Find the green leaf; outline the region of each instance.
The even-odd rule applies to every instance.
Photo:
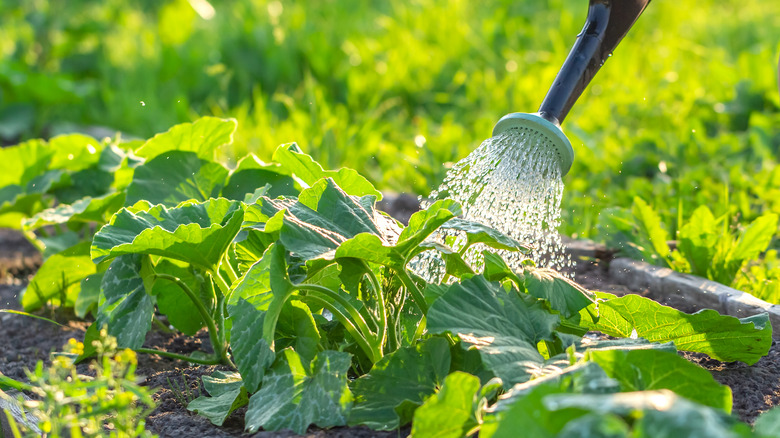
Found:
[[[272,217],[284,209],[283,224],[280,231],[280,240],[288,250],[304,260],[333,257],[333,252],[345,241],[361,233],[369,233],[381,236],[381,231],[390,225],[391,220],[380,214],[374,208],[375,199],[372,195],[359,198],[353,197],[344,192],[331,178],[318,182],[301,193],[297,202],[291,203],[288,199],[273,200],[263,197],[260,208],[264,217]]]
[[[729,259],[743,261],[750,260],[756,258],[759,254],[767,249],[777,229],[778,223],[778,215],[773,213],[768,213],[754,220],[741,234],[737,242],[736,246],[730,254]]]
[[[92,261],[89,255],[89,242],[82,242],[62,252],[49,257],[39,269],[36,274],[22,294],[21,302],[24,310],[29,311],[38,309],[51,300],[55,300],[62,306],[73,306],[80,289],[82,280],[89,275],[96,273],[96,265]]]
[[[442,385],[450,367],[450,358],[449,345],[445,339],[436,337],[422,342],[413,347],[403,347],[385,356],[375,364],[369,373],[357,379],[350,385],[356,399],[349,418],[349,425],[365,425],[375,430],[390,430],[398,428],[411,418],[401,419],[395,409],[405,402],[419,406]]]
[[[248,397],[247,392],[243,385],[240,374],[234,372],[216,371],[210,376],[202,376],[204,390],[211,396],[206,396],[202,395],[192,401],[187,405],[187,409],[196,413],[210,420],[214,425],[221,426],[229,415],[237,409],[248,404]]]
[[[598,311],[592,311],[600,314],[598,322],[590,321],[587,312],[581,312],[583,327],[617,337],[641,337],[654,342],[674,342],[678,350],[704,353],[715,359],[728,362],[739,360],[751,365],[767,354],[772,343],[772,328],[767,315],[763,314],[740,319],[720,314],[714,310],[706,309],[693,314],[688,314],[660,304],[647,298],[631,294],[619,298],[600,292],[601,297],[610,297],[605,301],[600,302]]]
[[[159,312],[166,315],[170,324],[183,333],[190,336],[195,335],[206,323],[198,311],[197,307],[179,285],[166,279],[153,279],[153,285],[148,292],[156,298],[156,302]],[[171,275],[178,278],[183,282],[188,285],[190,289],[208,309],[215,305],[202,275],[189,266],[162,258],[154,267],[154,273]]]
[[[234,245],[235,257],[238,262],[238,269],[240,273],[245,273],[256,262],[260,259],[266,250],[275,240],[271,237],[259,231],[249,228],[244,228],[238,235],[234,241]]]
[[[460,218],[453,218],[446,222],[441,228],[466,232],[467,240],[465,247],[469,247],[474,244],[481,243],[491,248],[512,251],[528,252],[528,248],[510,237],[492,228],[480,223]]]
[[[627,438],[631,436],[628,424],[618,416],[610,414],[595,414],[591,413],[569,421],[557,435],[560,438],[590,438],[594,437],[603,438]]]
[[[48,169],[52,157],[56,151],[49,147],[48,143],[42,140],[31,140],[15,146],[0,149],[0,187],[12,186],[10,185],[24,186],[36,176],[42,174]]]
[[[754,429],[756,434],[762,437],[775,437],[780,436],[780,407],[777,406],[759,415],[754,424]]]
[[[719,438],[745,436],[738,432],[740,428],[736,420],[722,412],[693,402],[678,396],[674,392],[667,390],[656,390],[654,391],[630,392],[604,395],[600,394],[553,394],[544,398],[543,405],[551,411],[585,410],[600,414],[612,414],[628,418],[638,418],[634,424],[634,435],[646,437],[708,437]]]
[[[608,350],[591,350],[586,355],[586,359],[597,363],[611,377],[619,381],[624,392],[667,389],[692,401],[730,413],[732,406],[732,396],[730,388],[715,381],[710,372],[690,362],[674,353],[650,349],[631,350],[629,351],[616,349]]]
[[[667,241],[669,240],[667,232],[662,228],[660,218],[656,212],[643,200],[639,197],[635,197],[633,203],[632,212],[636,221],[636,225],[639,236],[640,245],[646,247],[644,253],[650,255],[651,261],[655,264],[661,264],[668,267],[669,263],[668,258],[670,251]],[[648,251],[652,248],[652,252]]]
[[[86,276],[81,282],[81,288],[75,303],[74,308],[75,313],[79,318],[83,318],[90,312],[94,312],[97,308],[100,296],[100,289],[104,273],[104,271]]]
[[[440,391],[429,398],[415,411],[411,437],[447,438],[460,438],[467,435],[468,431],[476,424],[474,413],[476,405],[476,395],[480,388],[479,378],[466,373],[456,371],[446,377]]]
[[[499,255],[488,251],[483,251],[484,261],[484,265],[483,276],[489,281],[502,281],[505,279],[509,279],[513,281],[516,287],[521,288],[525,287],[525,282],[513,271]]]
[[[353,257],[362,259],[387,266],[399,271],[404,269],[413,256],[427,248],[423,243],[429,235],[455,215],[461,213],[459,204],[451,200],[443,200],[435,203],[426,210],[415,213],[410,219],[409,224],[398,236],[395,244],[389,239],[377,234],[360,234],[340,245],[335,254],[336,258]],[[451,268],[456,271],[457,259],[450,260]]]
[[[271,198],[297,196],[299,192],[296,188],[294,179],[280,165],[264,163],[252,153],[240,160],[236,169],[232,172],[228,181],[222,191],[222,196],[229,199],[244,200],[246,195],[254,192],[258,188],[268,184],[270,187],[265,195]]]
[[[231,346],[233,357],[244,381],[244,385],[249,392],[256,392],[262,382],[267,369],[273,364],[275,356],[268,343],[263,337],[263,323],[266,315],[264,311],[259,310],[250,302],[242,298],[230,307],[230,317],[232,322],[231,333]]]
[[[549,313],[541,302],[529,297],[524,299],[514,288],[508,292],[497,283],[491,283],[481,276],[475,276],[460,283],[451,285],[448,292],[433,303],[428,313],[428,332],[434,334],[448,332],[458,336],[463,342],[479,350],[484,365],[502,379],[506,388],[530,379],[533,371],[543,365],[544,359],[535,346],[542,340],[553,340],[553,331],[559,322],[559,316]]]
[[[352,401],[352,396],[347,385],[347,372],[351,364],[350,354],[333,351],[322,351],[313,360],[310,368],[302,363],[297,353],[291,349],[285,349],[280,354],[270,371],[264,378],[262,388],[251,397],[245,419],[247,432],[256,432],[260,427],[268,431],[290,429],[298,434],[303,434],[312,423],[320,427],[328,427],[346,424],[347,415]]]
[[[550,303],[551,308],[561,313],[567,319],[579,314],[580,310],[595,303],[589,292],[577,284],[551,269],[527,267],[524,271],[524,277],[527,293],[537,298],[544,299]]]
[[[344,168],[337,170],[323,170],[322,166],[315,161],[308,155],[304,154],[295,143],[280,145],[273,154],[273,161],[277,162],[286,170],[292,173],[307,185],[312,186],[323,178],[330,178],[349,195],[357,196],[374,195],[378,200],[382,199],[382,194],[374,188],[372,184],[356,171],[352,169]]]
[[[49,225],[69,223],[97,223],[102,224],[108,222],[111,216],[123,206],[124,203],[125,193],[117,192],[94,198],[87,196],[71,204],[60,204],[55,207],[44,210],[32,217],[23,221],[23,226],[24,230],[35,230],[44,226]]]
[[[165,133],[157,134],[135,151],[136,155],[149,160],[165,152],[173,150],[195,152],[199,158],[215,162],[217,149],[223,146],[231,144],[233,140],[233,134],[237,127],[237,122],[233,119],[221,119],[213,117],[203,117],[192,123],[184,123],[174,126]]]
[[[411,255],[415,254],[418,246],[436,230],[456,216],[463,214],[460,204],[450,199],[436,201],[426,209],[415,213],[411,216],[407,227],[403,229],[399,237],[396,245],[397,251],[409,259]]]
[[[164,152],[135,169],[133,180],[127,188],[127,197],[125,205],[130,206],[141,200],[145,200],[153,204],[163,204],[167,206],[175,206],[182,202],[190,200],[203,201],[218,197],[225,184],[229,171],[220,164],[200,158],[195,152],[181,151],[173,151]]]
[[[538,438],[555,438],[567,423],[585,414],[585,409],[547,410],[542,400],[551,395],[567,392],[556,384],[538,384],[520,397],[516,397],[505,409],[497,414],[486,419],[480,433],[480,437],[487,438],[507,438],[516,437],[520,430],[524,436]],[[572,394],[565,394],[566,397]]]
[[[48,141],[48,148],[54,152],[48,164],[48,169],[63,169],[74,172],[80,171],[88,168],[98,163],[101,156],[100,152],[103,148],[100,142],[89,136],[77,133],[56,136]]]
[[[701,276],[707,278],[709,271],[712,267],[715,256],[717,252],[718,234],[718,230],[716,221],[710,210],[707,206],[702,205],[694,211],[688,223],[681,227],[679,234],[678,250],[683,254],[690,266],[692,274]],[[730,235],[725,237],[730,239]]]
[[[146,293],[140,272],[143,258],[141,255],[124,255],[112,261],[102,280],[100,301],[95,325],[100,328],[107,328],[109,335],[116,337],[118,346],[136,349],[141,347],[150,328],[154,310],[154,300]]]
[[[287,301],[282,308],[277,322],[274,346],[277,351],[291,346],[299,355],[303,363],[308,365],[314,358],[319,349],[320,335],[309,307],[304,303],[296,301]]]
[[[212,199],[202,203],[189,203],[170,209],[161,205],[155,206],[146,211],[140,211],[133,213],[125,207],[114,215],[109,223],[98,231],[94,236],[91,249],[92,258],[97,262],[109,257],[137,253],[154,254],[186,262],[208,270],[214,269],[227,250],[240,229],[243,218],[243,210],[240,202],[221,199]]]

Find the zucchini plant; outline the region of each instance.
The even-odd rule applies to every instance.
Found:
[[[524,245],[488,227],[459,218],[461,205],[444,199],[413,215],[406,227],[375,208],[381,193],[353,169],[326,170],[292,143],[278,147],[269,163],[249,155],[231,169],[217,160],[216,149],[230,142],[235,121],[207,118],[176,127],[145,142],[112,144],[126,159],[114,175],[115,184],[105,195],[122,199],[103,210],[101,198],[84,197],[69,206],[63,202],[30,216],[25,223],[45,228],[82,220],[85,212],[99,210],[80,237],[79,248],[50,255],[34,280],[44,285],[57,276],[56,256],[90,267],[70,280],[67,300],[28,287],[21,300],[33,293],[39,306],[48,300],[96,316],[86,335],[84,359],[95,352],[88,347],[103,329],[116,338],[119,346],[203,364],[226,364],[232,369],[204,378],[205,394],[188,405],[219,426],[235,410],[244,406],[246,431],[290,429],[301,434],[312,424],[324,427],[349,424],[388,431],[413,421],[412,433],[423,437],[441,429],[452,435],[502,436],[515,429],[518,411],[532,409],[538,419],[518,427],[562,433],[567,424],[549,426],[562,409],[571,423],[597,429],[604,422],[626,430],[648,430],[669,422],[664,413],[642,400],[661,400],[684,411],[718,419],[717,427],[732,430],[730,391],[674,353],[679,350],[705,353],[718,360],[754,363],[769,351],[773,333],[766,314],[739,319],[709,311],[689,315],[637,296],[618,297],[588,291],[553,271],[536,267],[529,261],[520,272],[509,269],[499,251],[526,251]],[[211,346],[188,356],[144,348],[144,339],[157,320],[191,336],[206,328]],[[411,263],[423,254],[441,260],[445,281],[431,281]],[[480,251],[484,264],[477,272],[462,256],[467,252]],[[617,339],[598,341],[584,334],[595,329]],[[643,411],[648,425],[630,420]],[[462,238],[429,239],[437,232]]]

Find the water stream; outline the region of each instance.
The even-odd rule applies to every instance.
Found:
[[[468,156],[454,165],[439,188],[431,193],[429,203],[439,199],[450,198],[460,202],[464,211],[464,218],[489,225],[531,248],[528,254],[504,251],[498,251],[511,268],[521,271],[523,259],[530,258],[539,266],[560,270],[573,264],[570,256],[566,255],[558,231],[561,216],[560,205],[564,187],[554,149],[543,145],[545,140],[529,131],[519,131],[513,129],[486,140]],[[440,279],[444,270],[443,262],[431,252],[422,254],[418,260],[413,261],[412,268],[430,280]],[[482,264],[480,247],[466,255],[466,260],[479,272]],[[457,247],[458,236],[441,234],[433,238],[442,243],[449,238],[448,243]]]

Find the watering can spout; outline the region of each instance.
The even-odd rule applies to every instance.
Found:
[[[586,22],[573,47],[539,109],[539,114],[546,119],[558,124],[562,122],[575,102],[607,59],[611,56],[613,51],[647,6],[650,0],[590,0]]]
[[[590,0],[587,19],[583,28],[542,103],[537,114],[513,113],[501,118],[493,129],[493,137],[512,129],[525,130],[545,139],[544,143],[553,149],[558,159],[562,176],[568,173],[573,161],[574,153],[570,143],[559,127],[573,105],[598,71],[647,6],[651,0]]]

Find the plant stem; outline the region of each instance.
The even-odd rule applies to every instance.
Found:
[[[210,341],[215,352],[219,356],[219,360],[226,362],[226,355],[222,352],[227,350],[225,343],[221,338],[216,326],[213,318],[203,304],[189,287],[187,284],[177,277],[168,274],[154,273],[155,279],[161,279],[173,282],[182,289],[182,290],[193,303],[203,319],[204,319],[208,329]],[[218,308],[219,306],[219,296],[218,298]]]
[[[155,349],[145,348],[139,348],[134,350],[135,352],[149,354],[156,354],[165,357],[182,360],[194,363],[205,365],[217,365],[222,363],[219,358],[215,358],[210,360],[193,358],[185,355],[163,351]]]
[[[307,302],[318,305],[329,310],[344,326],[365,353],[371,359],[372,363],[376,363],[382,356],[381,352],[371,346],[371,344],[358,329],[353,323],[351,319],[346,315],[337,307],[332,305],[332,303],[320,297],[313,295],[294,295],[291,299]]]
[[[226,271],[230,280],[231,284],[235,282],[238,278],[238,276],[229,260],[229,254],[226,252],[223,258],[222,264],[225,268],[224,270]]]
[[[209,272],[215,281],[221,292],[223,296],[229,295],[230,291],[230,286],[225,280],[219,273],[219,267],[216,267]]]
[[[363,317],[357,309],[343,297],[339,294],[324,286],[312,284],[300,284],[294,288],[301,291],[307,291],[325,295],[335,301],[343,307],[351,317],[354,323],[366,339],[375,338],[374,334],[367,325]],[[376,341],[371,344],[377,344],[380,358],[382,355],[382,344],[379,339],[373,339]],[[327,308],[329,309],[334,306],[331,305]]]
[[[378,331],[377,336],[380,346],[383,346],[387,340],[387,326],[388,326],[386,305],[384,297],[384,292],[375,274],[368,264],[365,260],[361,260],[367,275],[375,291],[377,297],[376,298],[378,305]]]
[[[412,343],[413,342],[421,338],[423,335],[427,325],[427,320],[426,316],[423,316],[420,321],[415,331]]]
[[[395,271],[399,277],[404,285],[411,294],[414,301],[417,306],[421,311],[423,315],[427,315],[428,306],[423,294],[418,287],[407,271],[404,268],[404,270]]]

